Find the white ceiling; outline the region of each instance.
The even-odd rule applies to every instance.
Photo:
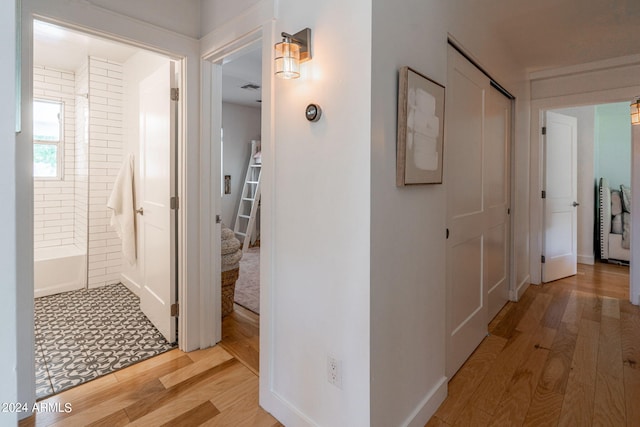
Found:
[[[484,22],[486,31],[494,33],[504,40],[508,56],[523,68],[532,71],[561,67],[640,53],[640,0],[485,0],[481,1],[463,0],[450,0],[458,2],[463,11],[478,22]],[[88,54],[123,62],[136,52],[135,48],[91,37],[53,25],[36,22],[34,29],[34,60],[36,64],[74,70]],[[259,45],[223,66],[224,100],[245,105],[258,106],[257,100],[261,98],[259,91],[242,90],[238,87],[248,83],[261,85],[261,54]]]
[[[529,71],[535,71],[579,64],[640,53],[640,0],[487,0],[471,3],[467,0],[461,0],[477,9],[480,19],[485,19],[492,31],[505,41],[510,56]]]
[[[89,55],[124,63],[134,54],[140,50],[138,48],[88,35],[51,24],[40,21],[34,21],[34,64],[75,72]],[[243,85],[252,84],[261,86],[261,49],[259,44],[248,48],[223,64],[223,101],[253,107],[260,107],[261,89],[241,89]]]
[[[90,36],[51,24],[39,21],[34,21],[34,64],[70,71],[76,71],[88,55],[112,60],[121,63],[125,62],[139,49],[122,44]]]
[[[222,69],[223,79],[222,77],[223,88],[222,93],[223,101],[253,107],[259,107],[261,104],[257,101],[261,99],[261,89],[242,89],[242,86],[249,84],[262,86],[262,50],[259,43],[244,51],[236,58],[224,63]]]

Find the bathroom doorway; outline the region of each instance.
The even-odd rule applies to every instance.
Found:
[[[173,348],[177,342],[177,215],[178,201],[176,192],[180,63],[166,56],[37,20],[34,25],[34,275],[36,358],[36,396],[42,398]]]

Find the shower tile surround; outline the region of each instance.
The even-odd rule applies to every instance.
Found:
[[[34,98],[64,101],[64,160],[63,179],[34,180],[34,248],[73,244],[88,252],[87,278],[89,288],[119,283],[122,268],[121,241],[109,224],[110,214],[106,205],[123,159],[123,87],[122,64],[90,56],[77,71],[58,70],[42,66],[34,66]]]
[[[169,350],[175,346],[167,342],[141,311],[139,307],[139,299],[121,283],[87,290],[72,291],[35,299],[36,385],[36,397],[39,399],[104,375]]]

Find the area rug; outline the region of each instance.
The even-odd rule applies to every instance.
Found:
[[[260,305],[260,247],[254,247],[244,251],[240,264],[239,276],[236,282],[234,298],[235,303],[259,315]]]

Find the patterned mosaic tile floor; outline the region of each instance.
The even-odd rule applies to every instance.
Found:
[[[35,299],[36,395],[38,399],[51,395],[169,350],[175,346],[166,341],[139,308],[139,299],[122,284],[116,284],[88,290],[73,291]]]

